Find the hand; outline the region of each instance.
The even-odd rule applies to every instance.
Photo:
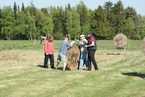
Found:
[[[88,46],[89,45],[85,45],[86,49]]]
[[[84,50],[84,48],[81,48],[81,52],[85,51]]]

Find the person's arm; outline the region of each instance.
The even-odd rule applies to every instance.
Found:
[[[95,46],[95,42],[93,41],[92,40],[91,44],[87,45],[87,47],[90,47]]]
[[[43,53],[46,53],[47,49],[47,45],[46,40],[44,40],[43,47]]]
[[[68,41],[67,46],[68,50],[71,46],[71,45]]]
[[[86,45],[88,42],[86,39],[82,40],[85,42]]]
[[[52,41],[52,49],[54,55],[55,50],[54,43]]]

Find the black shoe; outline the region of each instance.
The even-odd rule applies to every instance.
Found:
[[[48,66],[44,66],[44,68],[48,68]]]
[[[97,68],[95,68],[95,71],[100,70]]]
[[[53,67],[52,65],[51,69],[55,69],[54,65]]]

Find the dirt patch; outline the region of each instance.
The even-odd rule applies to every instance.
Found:
[[[20,57],[19,54],[18,54],[15,52],[5,51],[7,52],[0,52],[0,59],[1,61],[12,60],[19,60]]]
[[[39,52],[37,51],[31,51],[27,50],[29,51],[17,50],[10,50],[8,51],[1,51],[0,54],[0,59],[1,61],[5,61],[9,60],[10,62],[10,60],[15,61],[33,61],[36,60],[34,61],[40,60],[40,57],[44,55],[39,54]]]

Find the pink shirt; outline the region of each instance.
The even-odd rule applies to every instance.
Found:
[[[44,53],[47,55],[51,54],[50,55],[54,54],[54,47],[53,42],[46,40],[45,40],[43,45]]]

